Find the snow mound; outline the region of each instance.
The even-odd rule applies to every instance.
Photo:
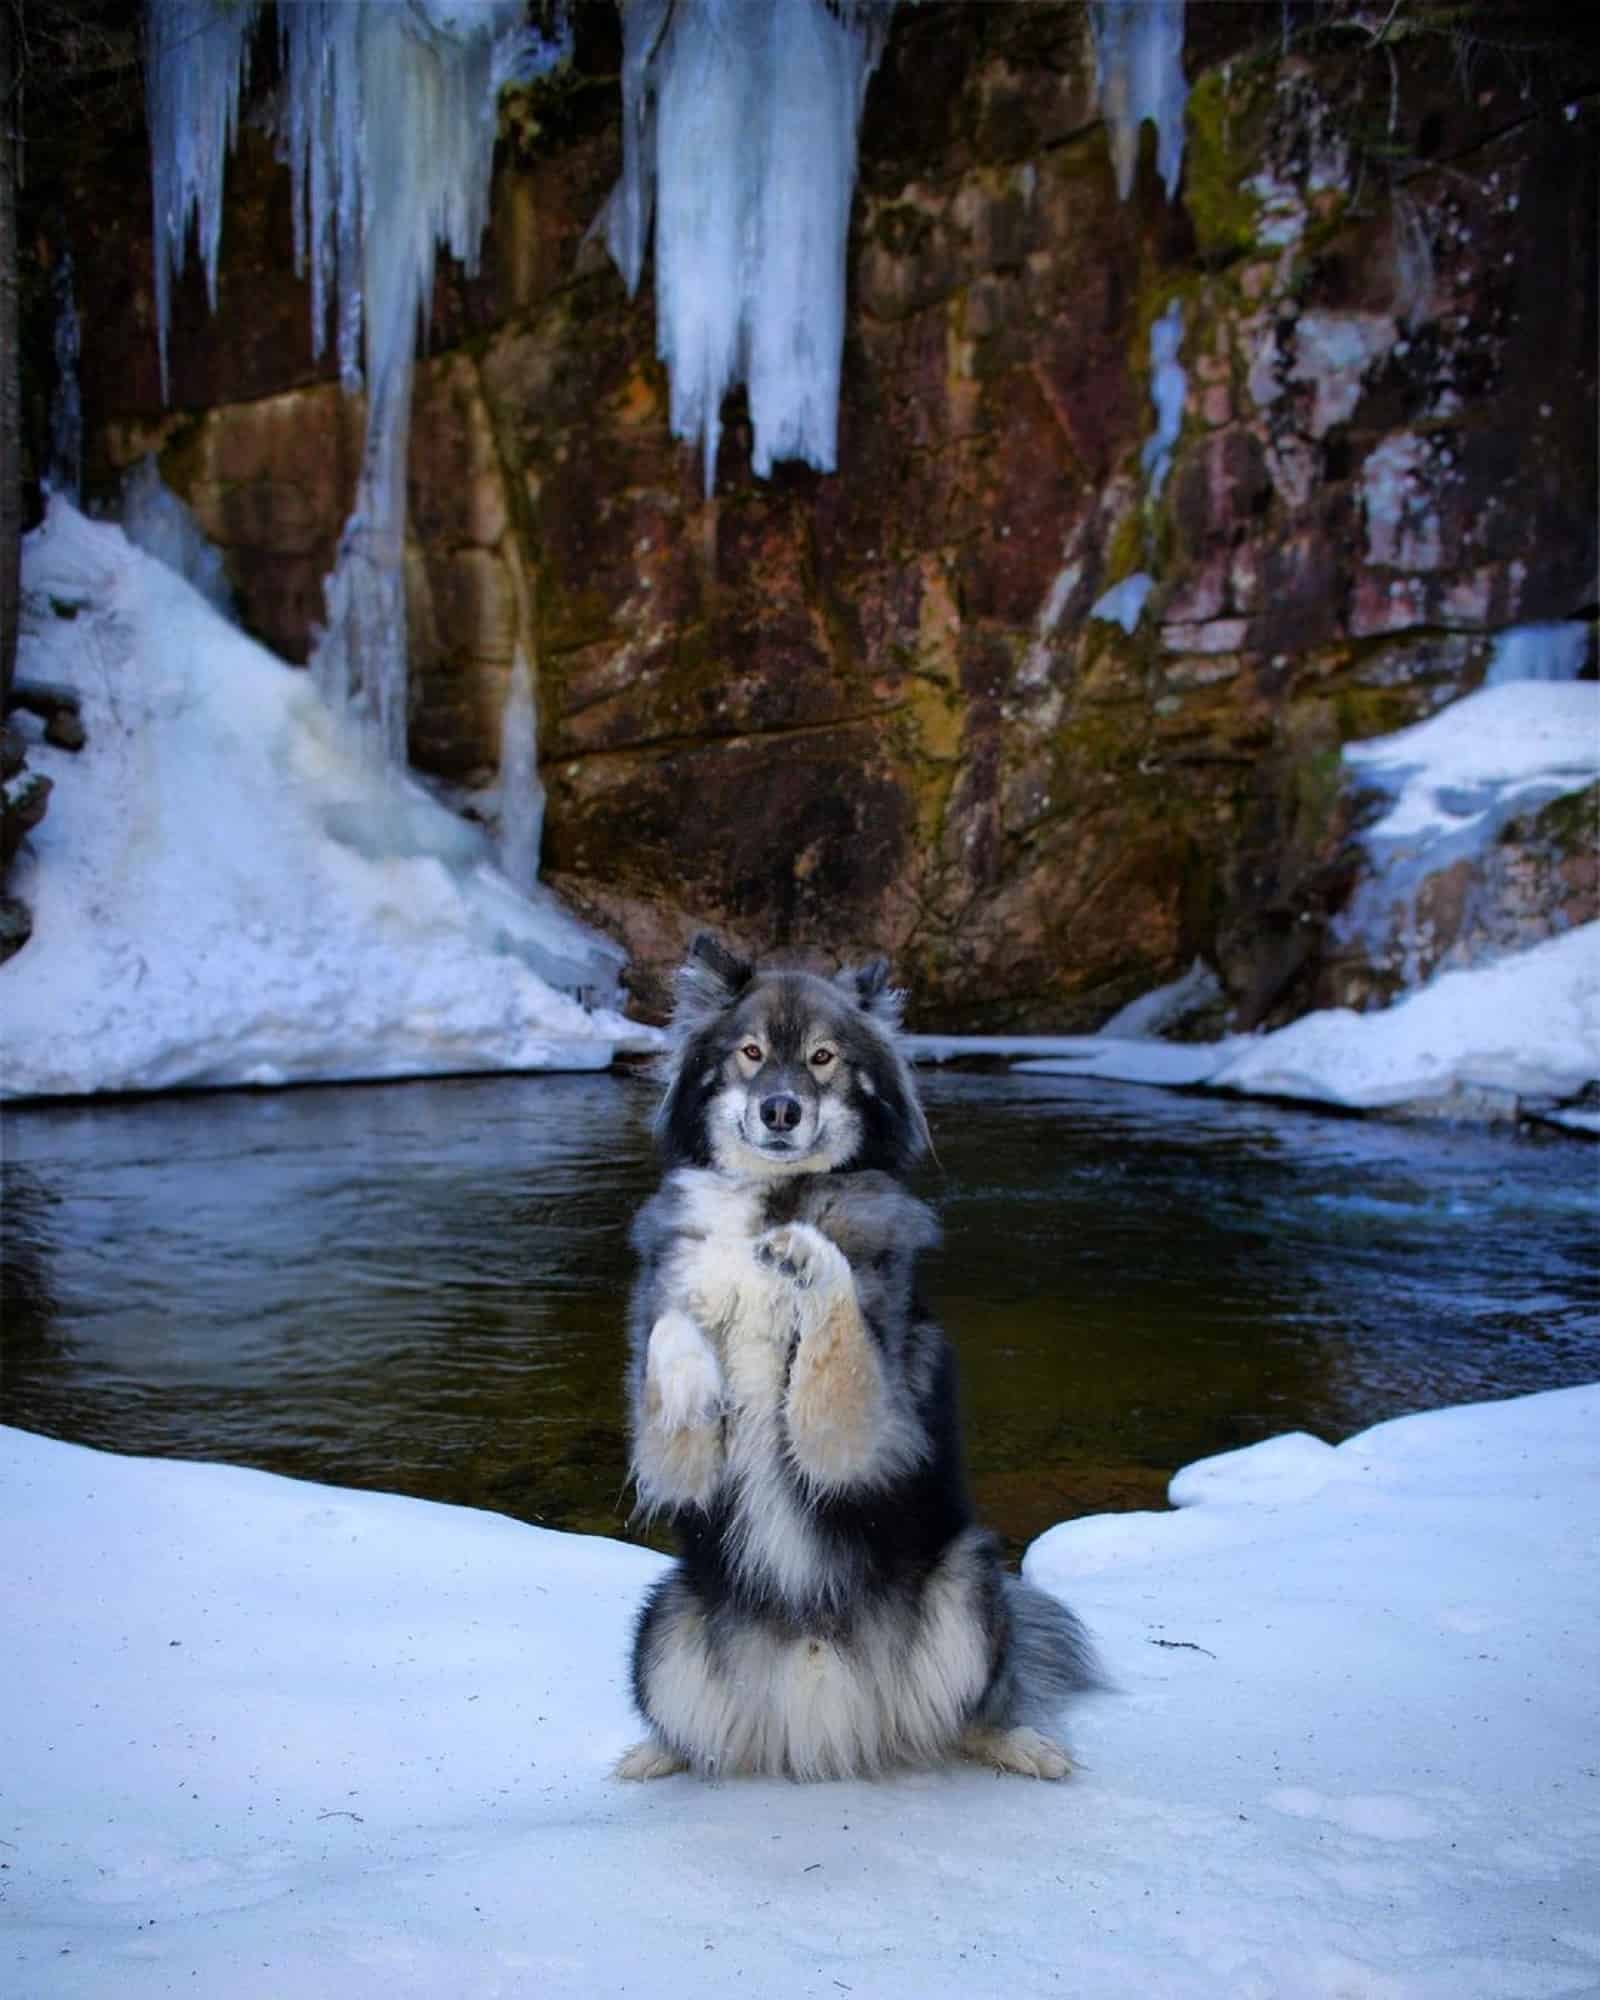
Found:
[[[0,1096],[23,1096],[397,1076],[465,1070],[604,1067],[615,1046],[651,1038],[613,1013],[621,951],[570,918],[547,893],[525,899],[491,868],[477,834],[400,774],[373,766],[309,681],[230,625],[166,566],[58,499],[23,549],[27,616],[18,675],[74,688],[90,740],[76,757],[36,743],[29,760],[55,783],[50,809],[13,881],[36,915],[33,940],[0,970]]]
[[[1599,920],[1481,968],[1448,972],[1384,1010],[1361,1015],[1346,1009],[1322,1010],[1271,1034],[1248,1040],[1216,1068],[1208,1081],[1216,1087],[1366,1109],[1447,1100],[1454,1092],[1489,1092],[1509,1098],[1567,1098],[1600,1074],[1600,924]]]
[[[1284,1463],[1331,1461],[1337,1476],[1294,1497],[1273,1478],[1251,1499],[1235,1480],[1178,1513],[1104,1517],[1055,1528],[1029,1552],[1028,1573],[1069,1597],[1094,1630],[1121,1691],[1077,1712],[1078,1774],[1059,1788],[958,1768],[857,1784],[613,1782],[608,1767],[633,1734],[624,1667],[632,1615],[662,1559],[612,1542],[551,1533],[486,1514],[209,1466],[132,1460],[0,1429],[0,1591],[7,1606],[7,1699],[0,1709],[7,1988],[37,2000],[227,1993],[231,2000],[473,2000],[480,1995],[871,1993],[878,2000],[964,2000],[975,1992],[1304,2000],[1585,1994],[1600,1971],[1593,1902],[1600,1822],[1590,1644],[1600,1614],[1598,1386],[1403,1418],[1317,1453],[1290,1442]]]
[[[1507,818],[1600,779],[1600,683],[1526,678],[1490,685],[1456,701],[1424,721],[1390,735],[1345,747],[1343,759],[1362,779],[1391,798],[1388,810],[1365,834],[1375,849],[1403,842],[1417,846],[1471,830],[1484,840]]]

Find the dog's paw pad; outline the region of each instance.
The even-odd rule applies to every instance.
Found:
[[[816,1229],[804,1222],[771,1228],[755,1240],[754,1253],[757,1262],[803,1288],[810,1288],[835,1276],[843,1258],[834,1245]]]
[[[988,1764],[998,1771],[1057,1781],[1070,1775],[1073,1767],[1067,1752],[1052,1739],[1031,1727],[1019,1726],[1008,1729],[975,1729],[968,1732],[962,1743],[962,1753],[976,1761]]]
[[[688,1762],[656,1738],[652,1736],[631,1747],[618,1761],[614,1768],[614,1777],[628,1781],[646,1781],[674,1775],[688,1769]]]

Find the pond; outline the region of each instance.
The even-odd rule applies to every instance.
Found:
[[[630,1216],[656,1180],[648,1130],[655,1090],[641,1074],[615,1073],[188,1096],[12,1110],[5,1119],[4,1335],[0,1340],[0,1421],[119,1451],[244,1463],[346,1485],[469,1503],[561,1528],[628,1533],[621,1393]],[[923,1079],[938,1155],[918,1185],[942,1212],[946,1242],[926,1267],[926,1289],[960,1351],[970,1460],[981,1510],[1015,1550],[1053,1521],[1082,1512],[1161,1505],[1171,1471],[1196,1457],[1299,1427],[1335,1441],[1370,1423],[1420,1408],[1590,1380],[1600,1374],[1600,1178],[1592,1146],[1463,1128],[1389,1125],[1064,1078],[931,1072]]]

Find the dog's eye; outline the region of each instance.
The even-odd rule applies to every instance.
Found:
[[[819,1069],[825,1068],[834,1062],[836,1058],[836,1052],[829,1047],[823,1046],[813,1051],[809,1059],[812,1066]]]
[[[742,1046],[740,1052],[742,1056],[752,1063],[759,1063],[762,1058],[762,1050],[759,1044],[750,1042]]]

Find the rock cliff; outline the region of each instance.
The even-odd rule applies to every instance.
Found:
[[[547,880],[626,944],[647,1007],[690,930],[711,923],[748,948],[892,953],[919,1026],[1082,1030],[1202,956],[1218,968],[1241,1027],[1378,991],[1371,968],[1326,945],[1358,870],[1342,745],[1421,719],[1483,679],[1496,631],[1530,621],[1593,618],[1596,598],[1596,62],[1549,33],[1468,34],[1456,9],[1190,8],[1188,151],[1176,200],[1165,199],[1149,132],[1130,199],[1118,200],[1081,5],[902,7],[866,101],[851,256],[838,474],[750,475],[748,422],[730,403],[712,499],[694,452],[672,442],[648,296],[632,303],[589,229],[619,168],[616,25],[609,9],[581,9],[575,70],[507,101],[481,277],[441,276],[410,443],[411,758],[464,789],[491,780],[515,649],[536,663]],[[159,401],[144,188],[90,161],[63,208],[81,277],[88,486],[105,492],[149,450],[220,548],[247,627],[292,660],[305,658],[359,457],[360,415],[310,357],[303,289],[293,276],[287,177],[258,121],[234,161],[217,315],[192,274],[175,301],[170,408]],[[1580,809],[1514,827],[1499,858],[1510,931],[1525,941],[1595,908]]]

